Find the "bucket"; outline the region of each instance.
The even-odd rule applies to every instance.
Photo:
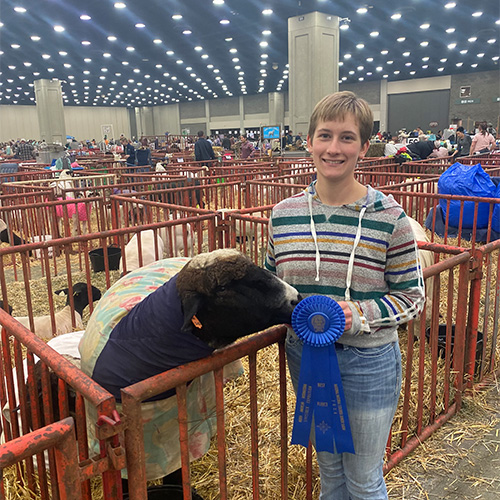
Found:
[[[160,485],[156,486],[152,486],[147,488],[147,500],[183,500],[183,493],[182,486],[176,485]],[[197,494],[193,489],[192,491],[192,500],[203,500],[203,498]],[[127,492],[123,496],[123,500],[129,500],[129,496]]]
[[[99,272],[105,270],[104,254],[104,248],[97,248],[89,252],[89,256],[92,268],[94,272]],[[111,247],[107,247],[108,259],[108,266],[109,270],[118,270],[121,256],[121,249],[118,247],[109,246]]]

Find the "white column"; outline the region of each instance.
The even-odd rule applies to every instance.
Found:
[[[45,141],[49,144],[53,143],[66,144],[66,130],[62,96],[61,82],[57,80],[40,79],[34,81],[36,107],[38,118],[40,134],[40,139]]]
[[[339,17],[318,12],[312,12],[307,14],[290,18],[288,20],[289,79],[289,104],[290,128],[294,134],[300,131],[306,133],[308,129],[309,118],[316,103],[326,95],[338,91],[339,29]]]

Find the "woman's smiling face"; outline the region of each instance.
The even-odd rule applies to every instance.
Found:
[[[338,120],[319,122],[313,137],[308,136],[307,140],[308,150],[312,155],[318,176],[318,181],[324,180],[328,182],[334,181],[335,182],[353,178],[354,170],[359,159],[364,157],[369,147],[369,140],[364,144],[361,143],[359,127],[352,114],[347,114],[342,121]]]

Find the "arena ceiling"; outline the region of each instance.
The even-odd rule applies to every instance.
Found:
[[[340,32],[340,81],[349,83],[385,79],[391,81],[494,70],[499,68],[500,1],[496,0],[408,0],[404,2],[389,0],[162,0],[0,0],[0,104],[34,104],[34,81],[38,79],[61,79],[65,105],[128,106],[147,106],[242,95],[286,91],[288,87],[288,64],[287,18],[316,11],[339,16],[348,27]]]

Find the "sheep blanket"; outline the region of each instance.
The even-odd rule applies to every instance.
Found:
[[[178,272],[191,259],[187,258],[171,258],[159,261],[131,272],[114,284],[99,301],[90,319],[79,347],[83,371],[91,377],[97,361],[110,339],[114,327],[143,299],[163,285]],[[165,399],[142,403],[142,416],[144,428],[144,441],[147,479],[151,480],[165,476],[181,467],[176,396]],[[188,386],[187,395],[188,424],[190,456],[191,460],[202,457],[209,450],[211,439],[216,432],[215,395],[213,373],[208,373],[196,379]],[[91,445],[95,453],[100,452],[95,436],[96,409],[87,405],[87,425]],[[233,378],[242,373],[242,366],[239,361],[224,368],[225,379]],[[117,409],[121,412],[121,405],[117,403]],[[126,469],[121,473],[126,478]]]

